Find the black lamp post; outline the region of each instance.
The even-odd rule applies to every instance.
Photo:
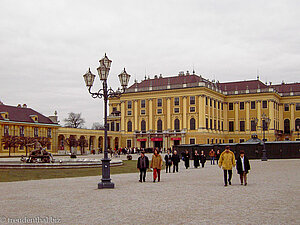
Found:
[[[91,88],[95,79],[95,75],[91,73],[90,68],[87,73],[83,75],[85,82],[89,92],[93,98],[104,98],[104,128],[105,126],[104,135],[104,157],[102,160],[102,178],[100,183],[98,183],[98,189],[109,188],[114,188],[114,183],[111,182],[110,173],[110,163],[111,159],[108,158],[107,131],[107,104],[108,98],[113,97],[119,97],[123,93],[124,93],[130,79],[130,75],[126,73],[125,67],[121,74],[118,75],[123,90],[118,89],[117,91],[113,91],[112,89],[107,87],[107,80],[109,73],[112,61],[106,55],[99,61],[100,65],[97,69],[100,80],[103,82],[103,88],[96,92],[91,92]]]
[[[263,127],[263,155],[261,159],[263,161],[267,161],[266,151],[265,144],[265,130],[268,130],[268,127],[271,120],[269,120],[271,119],[267,117],[265,113],[263,113],[262,116],[263,122],[262,120],[263,125],[262,123]]]

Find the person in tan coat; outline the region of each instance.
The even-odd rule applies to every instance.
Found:
[[[150,167],[153,168],[153,182],[155,182],[157,177],[158,177],[158,182],[160,182],[160,173],[163,163],[163,162],[162,158],[157,149],[155,149],[152,158]]]
[[[225,185],[223,186],[227,186],[227,172],[229,176],[228,181],[229,185],[231,185],[232,171],[232,167],[235,167],[236,164],[235,159],[234,153],[231,151],[229,146],[226,146],[225,151],[221,153],[219,161],[219,164],[218,164],[221,169],[221,166],[224,172],[224,179]]]

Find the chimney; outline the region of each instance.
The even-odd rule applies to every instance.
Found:
[[[21,108],[21,104],[18,104],[17,107],[20,108]]]
[[[27,108],[27,104],[23,104],[23,108]]]

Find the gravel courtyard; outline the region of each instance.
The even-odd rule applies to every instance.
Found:
[[[0,224],[11,224],[12,219],[41,218],[55,218],[59,224],[201,224],[300,224],[300,160],[270,160],[266,162],[256,161],[250,161],[251,169],[248,179],[248,186],[240,186],[239,179],[234,168],[232,186],[224,187],[223,182],[223,172],[216,165],[211,166],[209,160],[203,169],[184,169],[181,161],[179,173],[166,174],[163,170],[161,183],[152,183],[152,173],[147,173],[147,183],[138,183],[138,174],[129,174],[113,175],[112,179],[115,184],[115,189],[98,190],[97,185],[101,177],[91,177],[56,179],[0,183],[1,192],[0,201]]]

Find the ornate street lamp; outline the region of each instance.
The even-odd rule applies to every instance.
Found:
[[[93,98],[104,98],[104,128],[105,126],[104,135],[104,157],[102,160],[102,178],[100,183],[98,183],[98,189],[109,188],[114,188],[114,183],[111,182],[110,173],[110,163],[111,159],[108,158],[107,131],[108,126],[107,125],[107,104],[108,98],[113,97],[118,97],[125,92],[127,86],[130,78],[130,75],[126,72],[125,68],[119,76],[118,74],[122,86],[122,90],[118,89],[117,91],[113,91],[112,89],[107,87],[107,80],[109,73],[112,61],[106,55],[99,61],[100,65],[97,69],[99,77],[103,84],[103,88],[96,92],[92,92],[91,89],[96,76],[90,72],[90,68],[87,73],[83,75],[85,82],[89,92]]]
[[[266,151],[265,144],[265,130],[268,130],[269,123],[271,122],[270,118],[267,117],[265,113],[262,114],[263,135],[263,155],[261,159],[263,161],[267,161]]]

